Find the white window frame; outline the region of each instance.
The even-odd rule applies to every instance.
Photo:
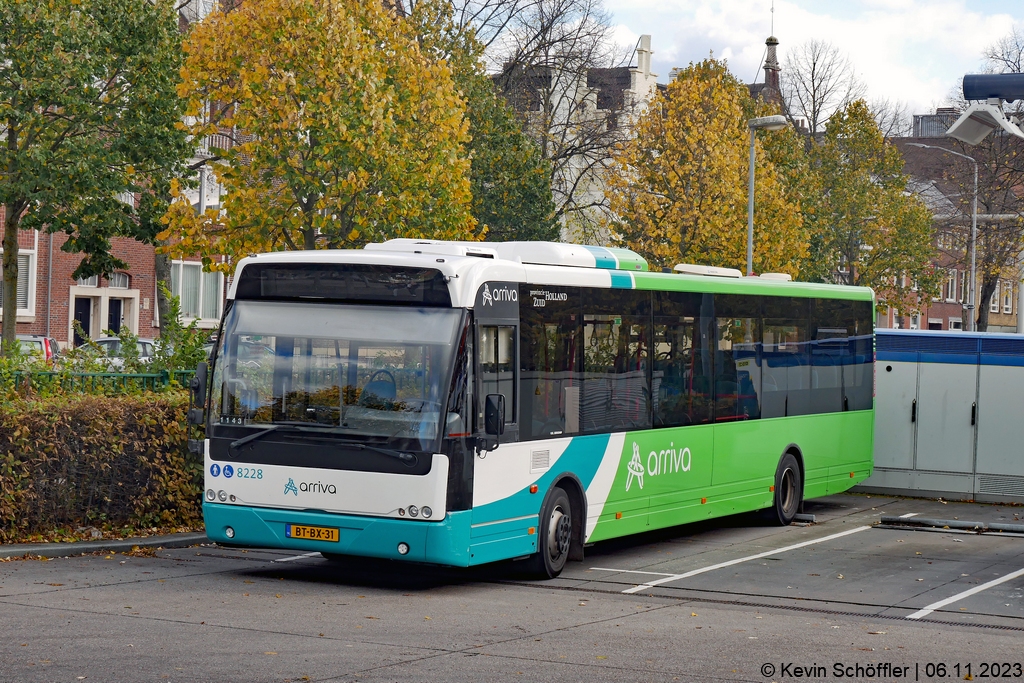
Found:
[[[77,286],[82,287],[99,287],[99,275],[94,275],[87,278],[83,277],[78,278],[77,282]]]
[[[183,324],[189,324],[195,320],[199,328],[215,328],[219,326],[220,317],[223,315],[225,278],[223,273],[217,272],[217,317],[213,318],[195,318],[187,316],[182,312],[180,319]],[[200,312],[201,313],[206,278],[202,277],[205,273],[201,262],[194,261],[174,260],[172,264],[172,274],[175,264],[181,268],[188,267],[198,267],[200,271],[198,297]],[[173,277],[170,282],[172,295],[181,298],[179,276],[178,291],[175,291]]]
[[[947,270],[947,280],[945,288],[945,302],[956,302],[958,273],[957,269],[951,268]]]
[[[1014,299],[1013,292],[1014,288],[1011,282],[1005,280],[1002,285],[1002,312],[1005,314],[1013,314],[1013,303]]]
[[[20,247],[18,251],[19,257],[27,256],[28,260],[26,284],[27,290],[27,306],[16,308],[16,322],[23,323],[34,323],[35,317],[37,271],[37,258],[39,234],[35,231],[32,249]],[[0,278],[2,278],[2,265],[0,265]],[[0,320],[2,320],[2,307],[0,307]],[[0,247],[0,258],[4,250]]]
[[[130,276],[126,273],[120,272],[110,273],[107,277],[108,281],[108,286],[113,289],[130,289]],[[115,281],[122,282],[125,284],[116,284]]]
[[[999,313],[1000,297],[1000,283],[997,281],[995,288],[990,298],[989,307],[989,313]]]
[[[948,330],[963,330],[963,322],[961,318],[950,317],[948,321]]]

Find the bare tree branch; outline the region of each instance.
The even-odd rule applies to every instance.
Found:
[[[808,130],[813,135],[822,131],[829,118],[838,110],[865,95],[866,87],[858,78],[851,61],[830,42],[813,39],[798,46],[785,56],[781,78],[782,93],[790,118],[806,118]]]

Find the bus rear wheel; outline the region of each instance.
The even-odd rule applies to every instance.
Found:
[[[798,462],[792,453],[787,452],[781,459],[776,473],[773,512],[772,518],[779,526],[787,526],[793,521],[800,508],[803,492],[803,484]]]
[[[572,536],[572,510],[569,498],[564,490],[556,487],[550,493],[541,511],[538,532],[538,552],[530,558],[530,573],[540,579],[555,578],[560,574],[568,559]]]

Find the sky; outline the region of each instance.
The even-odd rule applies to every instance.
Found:
[[[778,54],[782,64],[787,51],[812,38],[830,41],[850,58],[868,90],[867,99],[882,98],[905,101],[911,114],[933,113],[935,107],[943,105],[964,74],[981,71],[983,50],[1014,29],[1024,30],[1024,1],[1010,0],[774,0],[774,35],[779,39]],[[764,40],[772,33],[772,0],[604,0],[605,8],[611,13],[617,42],[633,46],[641,34],[652,35],[653,70],[665,83],[671,68],[706,58],[709,54],[726,59],[732,72],[744,82],[763,82]]]

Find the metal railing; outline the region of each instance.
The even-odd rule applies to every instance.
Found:
[[[15,390],[20,390],[28,385],[34,384],[50,388],[57,382],[64,391],[78,391],[90,393],[106,391],[127,391],[131,390],[150,391],[158,391],[170,387],[173,383],[186,388],[190,379],[195,374],[195,370],[164,370],[158,373],[124,373],[108,372],[76,373],[17,371],[13,373],[14,385]]]

